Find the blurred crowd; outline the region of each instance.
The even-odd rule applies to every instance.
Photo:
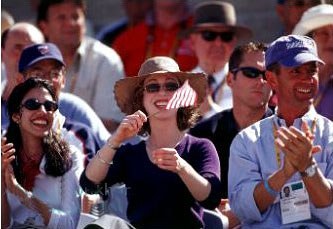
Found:
[[[275,0],[275,12],[282,26],[269,43],[254,39],[258,32],[237,22],[236,8],[232,3],[218,0],[199,1],[194,6],[185,0],[121,0],[125,16],[93,33],[91,21],[87,19],[87,3],[83,0],[31,0],[31,8],[36,10],[36,18],[30,21],[17,21],[6,8],[1,11],[1,209],[1,228],[82,228],[97,225],[103,228],[333,228],[333,4],[331,0]],[[194,103],[184,103],[187,95]],[[171,99],[179,102],[169,107]]]

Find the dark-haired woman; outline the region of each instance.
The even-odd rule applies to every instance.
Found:
[[[58,108],[56,97],[51,85],[46,81],[35,78],[31,78],[15,87],[8,100],[8,110],[10,122],[7,132],[1,143],[1,158],[2,180],[1,191],[2,197],[1,201],[2,209],[1,228],[76,228],[80,213],[80,190],[76,173],[82,168],[82,160],[79,156],[80,152],[71,147],[58,136],[51,128],[55,113]]]
[[[138,77],[131,77],[118,81],[115,88],[115,93],[118,104],[122,111],[128,114],[121,123],[117,130],[89,164],[81,177],[81,185],[85,191],[94,192],[101,187],[109,186],[119,182],[124,182],[127,187],[128,208],[127,215],[130,222],[137,228],[170,228],[174,229],[181,228],[203,228],[203,207],[214,209],[220,203],[220,197],[219,161],[216,150],[212,143],[205,139],[196,138],[186,133],[187,128],[194,124],[197,115],[195,107],[183,107],[176,109],[166,110],[167,104],[177,89],[182,86],[187,80],[198,95],[198,104],[202,102],[205,96],[206,88],[206,80],[203,74],[180,72],[177,64],[173,59],[166,57],[155,57],[147,60],[141,67]],[[120,144],[140,132],[148,133],[148,139],[135,145],[126,144],[122,146],[117,150]]]

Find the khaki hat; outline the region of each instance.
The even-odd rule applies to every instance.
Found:
[[[329,25],[333,25],[333,5],[327,4],[321,4],[308,9],[308,10],[304,12],[302,17],[301,19],[295,27],[292,33],[293,34],[302,35],[306,35],[314,30],[315,30],[321,27]]]
[[[212,28],[228,28],[232,30],[235,34],[237,38],[242,39],[247,39],[252,37],[252,32],[249,28],[242,26],[236,24],[236,14],[235,9],[233,5],[227,2],[217,1],[207,1],[200,3],[196,6],[194,14],[194,18],[193,27],[187,32],[189,33],[194,32],[205,29]]]
[[[161,56],[157,56],[148,59],[142,64],[138,74],[138,76],[128,77],[117,81],[115,85],[114,91],[116,100],[118,105],[122,112],[127,114],[131,114],[135,112],[133,105],[136,90],[140,86],[143,81],[149,77],[154,76],[172,75],[178,78],[181,83],[182,83],[188,80],[191,87],[196,91],[197,95],[197,104],[201,104],[206,96],[207,82],[206,75],[202,73],[181,72],[178,65],[175,60],[169,57]]]

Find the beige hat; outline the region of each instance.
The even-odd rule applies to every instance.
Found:
[[[252,32],[249,28],[242,26],[236,24],[236,14],[234,6],[230,3],[221,1],[207,1],[200,3],[196,6],[194,14],[194,20],[193,27],[187,32],[189,33],[194,32],[200,29],[213,28],[228,28],[232,30],[238,38],[242,39],[246,39],[252,37]]]
[[[294,34],[301,35],[306,35],[312,31],[321,27],[328,25],[333,25],[333,5],[327,4],[322,4],[310,8],[306,11],[304,12],[302,17],[301,19],[295,27],[292,33]]]
[[[148,59],[142,64],[138,74],[138,76],[131,77],[127,77],[116,82],[114,90],[116,100],[119,107],[123,112],[127,114],[131,114],[135,112],[133,109],[133,102],[135,94],[137,88],[143,81],[149,77],[153,76],[172,75],[177,77],[182,84],[185,80],[189,80],[190,86],[196,91],[197,95],[197,102],[198,104],[202,103],[206,95],[207,83],[206,75],[202,73],[181,72],[178,65],[172,58],[163,56],[157,56]]]

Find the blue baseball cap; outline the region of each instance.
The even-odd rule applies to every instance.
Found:
[[[308,62],[315,61],[324,64],[326,64],[318,57],[317,48],[314,40],[309,37],[305,36],[297,35],[289,35],[287,36],[283,36],[277,39],[271,43],[265,53],[265,64],[266,68],[274,63],[278,63],[283,66],[288,67],[296,67]]]
[[[34,64],[42,60],[49,59],[58,61],[61,65],[65,66],[62,55],[60,51],[57,47],[57,46],[51,43],[45,43],[41,44],[34,44],[27,47],[22,51],[19,61],[19,72],[22,73]]]

